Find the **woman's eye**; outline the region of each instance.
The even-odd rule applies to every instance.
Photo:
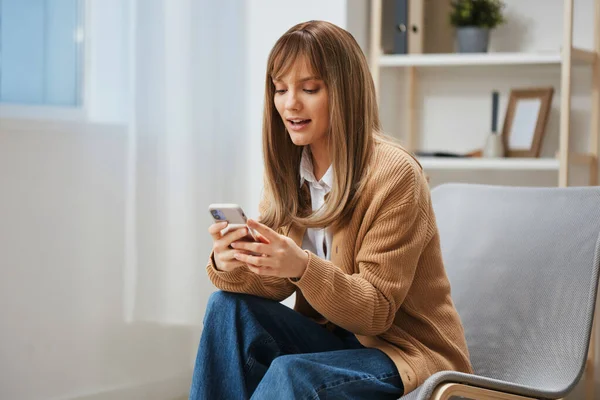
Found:
[[[303,89],[304,92],[308,94],[312,94],[317,93],[319,89]],[[277,94],[282,94],[288,91],[286,90],[288,89],[276,89],[275,92]]]

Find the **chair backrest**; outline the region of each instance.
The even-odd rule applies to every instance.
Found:
[[[581,376],[586,361],[598,285],[598,272],[600,264],[600,187],[539,188],[494,186],[466,184],[445,184],[432,189],[432,200],[440,233],[443,257],[452,289],[452,296],[464,326],[472,363],[476,374],[551,392],[563,392],[573,388]]]

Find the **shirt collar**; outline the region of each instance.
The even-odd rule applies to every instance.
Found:
[[[309,146],[304,146],[300,166],[300,187],[307,181],[313,185],[318,184],[325,187],[328,192],[331,188],[333,183],[333,168],[331,164],[328,169],[320,181],[317,181],[314,175],[314,171],[313,167],[311,154]]]

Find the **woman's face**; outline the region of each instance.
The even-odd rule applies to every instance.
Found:
[[[293,143],[298,146],[310,145],[315,146],[325,146],[329,129],[329,116],[328,89],[324,82],[313,75],[305,62],[299,60],[287,74],[272,82],[275,86],[274,104],[285,125]]]

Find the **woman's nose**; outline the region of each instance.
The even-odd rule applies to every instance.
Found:
[[[291,110],[297,110],[301,108],[301,103],[298,98],[297,94],[294,92],[288,91],[288,94],[285,105],[286,109]]]

